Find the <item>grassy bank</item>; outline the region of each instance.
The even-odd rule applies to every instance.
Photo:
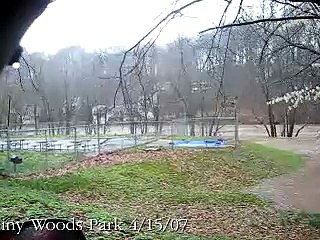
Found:
[[[23,180],[1,180],[0,197],[5,200],[0,204],[0,215],[10,219],[25,219],[34,217],[63,216],[72,216],[85,221],[90,217],[102,221],[111,221],[115,216],[125,223],[123,231],[102,232],[87,232],[94,239],[231,239],[259,239],[266,236],[277,239],[285,239],[293,235],[308,237],[304,239],[313,239],[313,234],[318,234],[315,229],[298,221],[292,221],[288,224],[283,224],[283,213],[277,212],[270,208],[268,203],[254,195],[242,193],[243,188],[258,183],[261,179],[274,176],[296,170],[303,165],[303,159],[299,156],[292,153],[249,143],[245,143],[240,149],[198,150],[174,150],[166,149],[161,152],[147,153],[141,150],[131,151],[120,156],[144,161],[108,166],[101,166],[84,169],[78,172],[57,177]],[[138,223],[142,223],[144,218],[151,220],[160,219],[164,222],[171,219],[187,219],[186,227],[177,231],[169,227],[164,231],[157,231],[156,227],[149,228],[147,223],[140,232],[131,228],[136,217]]]
[[[49,152],[47,153],[43,152],[27,151],[10,151],[9,156],[14,156],[14,155],[22,157],[23,161],[22,164],[17,164],[17,174],[25,174],[37,172],[42,172],[49,168],[58,168],[62,167],[67,163],[75,159],[75,154],[71,153],[53,153]],[[0,168],[2,168],[4,172],[9,173],[13,173],[13,163],[8,161],[8,153],[5,151],[0,152]]]

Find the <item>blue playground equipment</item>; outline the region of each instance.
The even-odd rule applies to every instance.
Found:
[[[198,148],[211,148],[224,147],[225,145],[225,141],[221,139],[217,139],[219,140],[177,140],[169,143],[169,145],[177,147],[187,147]]]

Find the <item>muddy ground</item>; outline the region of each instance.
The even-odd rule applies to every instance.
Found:
[[[305,164],[304,168],[297,172],[277,177],[277,178],[265,180],[261,184],[250,190],[250,191],[255,193],[272,201],[277,208],[284,209],[289,209],[311,213],[320,213],[320,139],[310,136],[308,137],[302,137],[299,139],[267,139],[255,141],[258,143],[275,147],[280,149],[289,150],[304,155],[305,159]]]

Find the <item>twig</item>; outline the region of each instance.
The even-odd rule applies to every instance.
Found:
[[[307,14],[310,14],[315,16],[318,14],[308,11],[307,11],[302,8],[301,9],[301,5],[305,3],[304,1],[300,6],[297,6],[287,1],[283,2],[282,2],[278,0],[272,0],[272,1],[277,3],[280,4],[286,5],[291,7],[296,10],[298,10]]]
[[[33,80],[33,76],[31,75],[33,75],[37,72],[26,60],[22,55],[21,57],[26,65],[29,73],[29,78],[30,76],[31,83],[33,87],[37,92],[39,91],[38,87],[36,87]],[[32,68],[32,70],[34,74],[32,74],[31,70]]]
[[[22,77],[21,74],[20,69],[17,69],[18,74],[19,76],[19,80],[20,86],[23,92],[25,91],[23,85]]]
[[[292,2],[298,2],[313,3],[319,5],[320,3],[320,1],[318,0],[289,0]]]
[[[295,137],[299,137],[298,136],[301,130],[302,131],[305,127],[306,125],[307,127],[307,123],[306,123],[298,129],[295,135]]]
[[[313,64],[320,60],[320,56],[319,56],[310,63],[307,66],[300,70],[296,73],[294,75],[290,76],[278,81],[273,82],[272,84],[286,83],[288,80],[293,78],[299,75],[306,70],[311,67],[312,67]]]
[[[287,21],[292,20],[290,21],[301,20],[307,20],[320,19],[320,16],[318,15],[314,15],[310,16],[306,15],[308,16],[304,16],[286,17],[276,18],[260,19],[252,21],[237,23],[227,24],[222,26],[212,27],[201,31],[198,33],[202,34],[206,32],[219,29],[223,29],[233,27],[237,27],[249,25],[266,22],[276,22]]]
[[[252,108],[252,113],[255,118],[259,124],[262,124],[264,126],[267,133],[270,138],[271,135],[267,125],[264,123],[263,119],[258,117],[255,113],[253,109]]]
[[[124,75],[123,74],[123,67],[128,54],[130,52],[137,47],[150,35],[164,23],[169,20],[169,21],[172,19],[183,10],[197,3],[204,1],[205,0],[195,0],[177,9],[172,11],[168,14],[161,20],[146,34],[137,42],[130,48],[124,52],[124,54],[120,64],[119,71],[119,84],[115,93],[114,98],[114,106],[115,108],[116,98],[119,90],[121,89],[122,91],[125,103],[126,105],[126,98],[125,93],[123,87],[124,87],[123,80]]]

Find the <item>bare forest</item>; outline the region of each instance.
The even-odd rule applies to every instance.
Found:
[[[316,124],[320,122],[319,107],[316,97],[301,99],[292,109],[289,98],[284,101],[277,100],[277,104],[266,104],[274,99],[292,92],[316,88],[319,83],[320,65],[320,55],[319,14],[320,9],[317,4],[306,1],[261,1],[261,10],[258,14],[252,12],[240,3],[233,23],[227,25],[225,17],[232,2],[226,2],[225,11],[218,26],[201,31],[199,35],[192,38],[181,35],[174,41],[164,46],[158,46],[156,40],[169,22],[179,15],[180,11],[173,11],[129,50],[117,48],[88,52],[78,46],[69,47],[61,50],[55,55],[45,55],[41,53],[30,54],[24,51],[20,69],[7,68],[1,73],[0,88],[0,124],[2,129],[9,127],[15,129],[49,127],[53,131],[56,126],[70,126],[80,124],[92,124],[98,121],[102,124],[112,121],[136,121],[145,122],[144,132],[148,129],[147,122],[181,118],[187,121],[195,118],[227,116],[234,113],[227,112],[227,102],[230,97],[238,99],[239,120],[241,124],[264,124],[268,136],[297,136],[306,124]],[[208,135],[215,135],[214,122]],[[199,1],[193,1],[186,7],[190,8]],[[281,126],[281,131],[277,132],[276,125]]]

